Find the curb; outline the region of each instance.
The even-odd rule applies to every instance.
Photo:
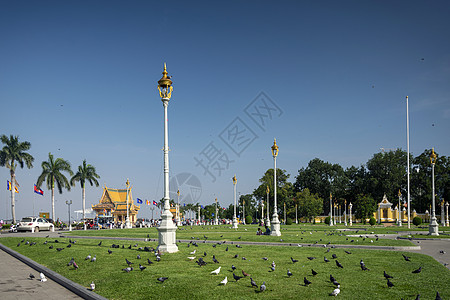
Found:
[[[421,250],[421,246],[381,246],[359,245],[353,245],[331,244],[328,245],[324,244],[312,244],[290,243],[265,242],[235,241],[225,241],[227,242],[220,241],[206,240],[202,240],[197,242],[213,244],[220,243],[224,243],[232,245],[238,244],[247,245],[259,245],[266,246],[305,247],[330,248],[357,248],[361,249],[382,250],[409,251],[407,250]],[[80,236],[62,236],[61,234],[61,238],[86,239],[94,239],[115,240],[138,241],[146,241],[157,242],[157,239],[149,238],[131,238],[109,237],[102,237]],[[188,243],[193,240],[184,240],[178,239],[177,242],[180,243]]]
[[[84,299],[93,300],[108,300],[105,298],[70,280],[57,273],[38,263],[7,247],[0,243],[0,249],[22,262],[39,272],[45,273],[45,276],[59,284]]]

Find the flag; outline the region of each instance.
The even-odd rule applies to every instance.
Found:
[[[42,190],[35,185],[34,186],[34,192],[38,194],[43,195],[44,194],[43,190]]]
[[[154,199],[153,201],[153,205],[157,206],[158,204]]]
[[[141,199],[137,198],[137,202],[138,204],[142,204],[143,202]]]
[[[150,201],[148,200],[146,200],[146,205],[150,205]]]
[[[185,208],[186,204],[185,202],[183,206],[184,206]]]
[[[214,216],[214,213],[212,213],[212,216]]]
[[[204,209],[204,207],[205,206],[201,205],[201,208]]]
[[[12,188],[11,183],[8,179],[7,182],[7,188],[10,192]],[[15,192],[18,193],[19,193],[17,186],[15,186]]]

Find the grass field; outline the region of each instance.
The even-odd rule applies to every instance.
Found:
[[[204,240],[205,235],[209,240],[220,241],[240,241],[263,242],[274,242],[312,244],[337,244],[381,246],[410,246],[414,244],[407,240],[379,239],[377,241],[376,237],[366,238],[368,234],[380,234],[396,233],[393,231],[387,231],[383,228],[369,227],[361,227],[364,229],[352,231],[343,231],[337,230],[328,226],[314,225],[299,225],[283,226],[281,229],[282,237],[268,236],[257,236],[256,233],[258,226],[252,225],[239,226],[237,230],[232,229],[228,226],[221,225],[219,226],[206,226],[180,227],[177,231],[177,239],[190,240]],[[102,230],[74,231],[64,234],[70,234],[76,236],[104,236],[113,237],[144,238],[148,237],[158,239],[158,234],[156,228],[137,228],[125,230],[123,229]],[[356,235],[356,237],[349,237],[345,235]]]
[[[179,252],[162,255],[160,262],[155,262],[155,254],[138,249],[145,246],[154,247],[158,245],[153,242],[138,242],[138,246],[134,247],[135,242],[105,240],[98,246],[99,240],[91,239],[79,239],[71,248],[67,248],[69,239],[58,239],[59,243],[52,239],[47,239],[48,243],[44,244],[45,238],[25,238],[25,241],[36,242],[35,246],[17,245],[24,238],[1,238],[0,242],[80,284],[87,287],[91,281],[95,281],[97,293],[109,299],[292,299],[327,299],[334,288],[328,277],[332,274],[341,285],[340,299],[415,299],[417,294],[421,294],[422,299],[434,299],[437,290],[445,300],[450,298],[450,271],[430,257],[421,254],[390,251],[348,249],[352,254],[344,253],[345,249],[318,248],[304,247],[252,246],[244,245],[240,248],[236,247],[237,243],[207,244],[197,241],[198,247],[185,243],[178,244]],[[242,276],[242,270],[250,274],[259,286],[264,280],[268,289],[261,294],[251,287],[249,278],[244,278],[235,283],[230,265],[236,266],[235,274]],[[206,266],[201,267],[187,258],[194,249],[196,258],[205,256]],[[384,271],[393,276],[394,287],[388,288],[382,272]],[[125,258],[132,262],[135,269],[130,274],[121,270],[126,267]],[[78,270],[66,265],[73,256],[79,266]],[[336,254],[338,260],[345,268],[338,268],[330,255]],[[370,271],[362,271],[358,263],[362,258]],[[83,260],[88,254],[97,256],[97,262]],[[211,275],[210,271],[222,267],[219,275]],[[124,245],[123,249],[110,249],[112,244]],[[303,280],[305,276],[313,283],[304,287]],[[277,264],[274,272],[269,271],[272,260]],[[163,276],[170,278],[163,283],[158,282],[157,278]],[[219,285],[226,275],[229,281],[226,286]],[[422,266],[422,272],[416,275],[410,272]],[[403,260],[402,253],[412,257],[410,262]],[[139,263],[148,268],[139,272]],[[319,273],[315,276],[311,276],[311,268]],[[288,268],[294,275],[290,277],[286,276]],[[212,254],[220,263],[212,263]],[[324,263],[324,255],[332,262]],[[210,231],[204,230],[201,234],[210,235]],[[59,252],[54,249],[58,247],[65,248]],[[154,262],[150,266],[147,262],[147,258]],[[297,264],[291,261],[291,257],[298,260]],[[313,261],[306,257],[317,257]],[[112,250],[112,254],[108,254],[108,249]],[[139,254],[143,259],[136,259]],[[267,262],[261,257],[268,257]]]

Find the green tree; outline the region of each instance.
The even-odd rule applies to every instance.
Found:
[[[298,201],[299,205],[298,206],[300,215],[305,217],[311,222],[312,219],[321,214],[323,205],[323,199],[316,194],[311,194],[307,188],[300,192],[297,192],[295,197]]]
[[[406,174],[407,166],[407,153],[400,149],[394,151],[382,152],[374,154],[372,158],[367,162],[368,176],[368,188],[371,195],[376,201],[380,202],[385,193],[389,200],[397,199],[398,192],[399,188],[404,194],[407,189],[407,178]]]
[[[355,217],[359,219],[361,219],[364,224],[366,223],[366,219],[372,217],[377,208],[377,204],[375,200],[374,200],[372,196],[368,195],[359,194],[356,199],[354,206]]]
[[[239,200],[239,206],[241,211],[243,206],[244,206],[244,210],[245,216],[241,215],[241,219],[244,220],[246,216],[252,216],[255,214],[256,208],[255,209],[256,202],[255,197],[254,199],[253,194],[247,194],[243,195],[240,195]]]
[[[70,179],[70,183],[73,187],[77,181],[81,183],[80,184],[82,189],[82,202],[83,218],[84,221],[85,217],[85,185],[86,181],[90,183],[91,186],[95,185],[97,188],[99,185],[97,179],[101,177],[96,173],[96,171],[95,167],[91,165],[86,163],[86,160],[83,160],[82,165],[78,166],[78,170],[76,174]],[[83,229],[86,230],[86,224]]]
[[[50,152],[48,161],[43,161],[41,165],[42,169],[42,174],[38,177],[36,185],[39,189],[44,181],[46,181],[48,190],[51,190],[52,219],[56,222],[55,217],[54,194],[55,184],[58,189],[59,193],[62,194],[63,187],[70,191],[70,185],[68,180],[62,172],[67,172],[72,177],[73,173],[69,162],[61,158],[54,159],[53,155]]]
[[[345,195],[348,184],[348,180],[345,175],[344,169],[338,164],[332,164],[316,158],[309,162],[307,168],[301,168],[298,172],[294,186],[295,191],[299,192],[307,188],[314,194],[318,194],[319,197],[323,199],[328,199],[331,192],[334,199],[342,199]],[[323,204],[323,209],[325,214],[329,214],[330,207],[329,206],[329,201],[325,201]]]
[[[28,141],[20,142],[18,136],[14,136],[12,135],[8,138],[5,134],[0,137],[1,141],[4,145],[0,153],[0,166],[8,168],[10,170],[11,186],[11,203],[12,219],[12,223],[16,223],[15,206],[16,174],[16,169],[18,165],[22,168],[26,165],[28,169],[33,167],[32,163],[34,160],[33,156],[26,152],[30,149],[31,145]]]
[[[281,169],[277,168],[277,201],[278,215],[283,207],[283,203],[287,202],[286,203],[287,207],[292,206],[293,200],[292,202],[293,188],[292,183],[288,182],[287,180],[290,176],[286,171]],[[262,200],[266,201],[267,195],[267,187],[269,187],[269,205],[271,213],[273,212],[274,200],[274,176],[273,169],[268,169],[265,173],[263,177],[259,179],[260,185],[253,191],[253,195],[258,202]]]

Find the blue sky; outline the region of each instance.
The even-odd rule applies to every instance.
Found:
[[[280,148],[277,166],[288,171],[293,181],[300,168],[316,157],[345,167],[362,165],[381,149],[406,148],[406,95],[410,103],[411,153],[416,155],[433,146],[439,154],[450,155],[449,131],[450,127],[450,3],[446,1],[226,1],[220,3],[192,1],[151,2],[147,1],[1,1],[0,6],[0,99],[1,103],[0,134],[16,135],[32,144],[30,152],[35,158],[34,168],[17,170],[17,179],[21,186],[16,208],[18,217],[32,214],[33,198],[36,211],[50,211],[50,193],[46,189],[44,197],[33,194],[32,187],[41,171],[41,161],[47,160],[49,152],[70,161],[74,170],[85,159],[97,168],[102,186],[124,188],[127,177],[132,182],[134,199],[160,199],[163,195],[163,108],[156,87],[165,61],[174,83],[174,91],[169,106],[170,175],[182,181],[185,173],[193,175],[180,189],[183,203],[189,194],[202,204],[211,204],[216,196],[222,205],[228,206],[233,200],[232,176],[236,174],[238,181],[237,190],[242,194],[253,192],[265,171],[274,166],[270,148],[275,137]],[[79,186],[56,197],[56,215],[67,219],[66,200],[74,200],[73,210],[81,209],[81,190]],[[9,193],[5,188],[0,191],[0,218],[10,217]],[[97,203],[102,193],[101,187],[87,187],[87,205]],[[5,168],[0,168],[0,182],[6,182],[10,172]],[[207,154],[210,159],[208,173],[196,162],[207,163]],[[140,216],[150,216],[148,207],[142,206]],[[251,115],[256,107],[265,117]]]

